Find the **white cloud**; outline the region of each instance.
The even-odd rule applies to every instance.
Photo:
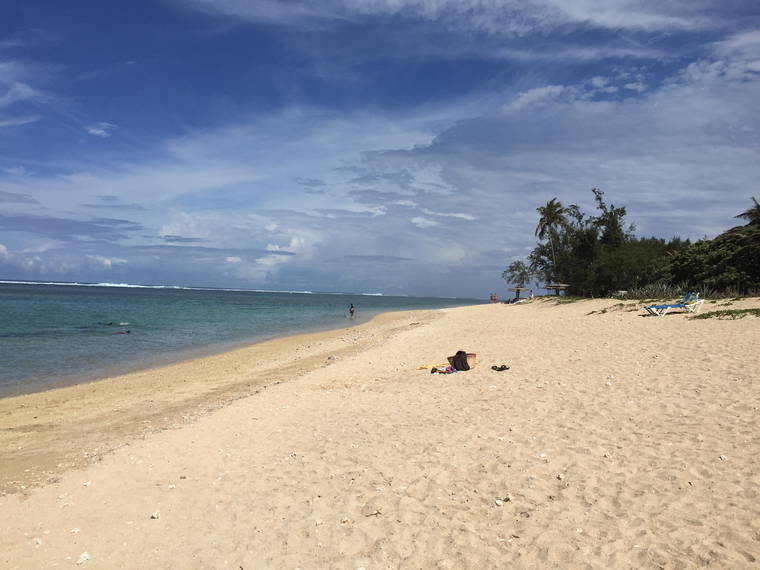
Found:
[[[111,136],[111,132],[115,130],[118,127],[116,125],[108,122],[98,122],[98,123],[84,127],[85,131],[94,136],[97,136],[103,138],[107,138]]]
[[[714,50],[717,56],[721,57],[742,58],[750,58],[754,59],[760,56],[760,29],[747,32],[742,32],[734,34],[721,41],[715,42],[714,46]]]
[[[30,240],[28,244],[20,252],[25,254],[29,253],[43,253],[62,246],[63,244],[61,241],[42,238],[35,238]]]
[[[456,218],[468,221],[473,221],[477,219],[475,216],[469,214],[458,212],[452,212],[448,213],[438,212],[423,208],[422,212],[428,215],[431,215],[443,217],[449,217]]]
[[[266,244],[266,251],[279,252],[283,251],[288,252],[302,251],[306,245],[306,240],[301,237],[292,237],[289,241],[288,246],[282,246],[275,244]]]
[[[434,227],[440,224],[436,221],[432,220],[428,218],[420,217],[413,217],[410,221],[416,226],[420,228],[427,228]]]
[[[613,93],[618,92],[619,88],[612,84],[612,79],[608,77],[598,76],[594,76],[590,81],[591,85],[596,91],[606,93]]]
[[[518,93],[515,97],[512,102],[504,107],[508,110],[520,110],[534,103],[555,98],[566,91],[566,87],[561,85],[550,85],[531,89]]]
[[[0,168],[0,172],[1,171],[12,176],[22,176],[28,173],[24,166],[14,166],[10,167]]]
[[[42,117],[36,114],[23,113],[18,115],[10,114],[19,103],[31,102],[44,103],[48,99],[41,91],[33,87],[30,83],[41,77],[44,73],[42,69],[31,65],[10,60],[0,60],[0,109],[5,112],[0,117],[0,128],[24,125],[39,121]]]
[[[39,96],[37,91],[29,86],[21,83],[12,83],[7,88],[5,92],[0,97],[0,108],[5,107],[17,102],[34,99]]]
[[[714,45],[714,53],[659,85],[647,86],[641,67],[608,71],[561,86],[556,78],[531,75],[550,84],[519,91],[502,113],[503,91],[497,88],[443,104],[400,112],[374,108],[369,112],[337,112],[295,106],[275,114],[243,118],[235,125],[189,133],[151,151],[150,161],[65,165],[67,175],[11,177],[3,181],[3,191],[34,197],[40,204],[13,203],[19,207],[93,215],[78,206],[102,195],[127,196],[147,209],[129,213],[147,229],[118,248],[97,250],[88,263],[117,270],[128,259],[131,275],[137,248],[168,235],[203,242],[203,246],[158,250],[139,258],[154,280],[168,263],[190,283],[211,279],[242,286],[312,289],[373,290],[432,293],[429,282],[442,283],[440,293],[475,294],[500,276],[500,267],[532,247],[537,205],[554,196],[592,208],[590,188],[599,185],[616,205],[628,205],[629,217],[646,233],[700,237],[729,227],[760,175],[757,138],[760,122],[754,111],[760,96],[760,81],[752,71],[754,37],[739,34]],[[414,261],[382,276],[365,269],[363,258],[401,256]],[[63,242],[55,251],[27,256],[35,271],[61,269],[49,260],[82,245]],[[365,185],[378,195],[369,205],[354,202],[357,184],[349,182],[361,176],[373,181]],[[295,179],[324,181],[324,194],[309,193]],[[601,95],[612,87],[634,91],[619,100]],[[27,243],[8,242],[16,259]],[[344,272],[347,255],[356,271]]]
[[[0,244],[0,258],[2,258],[6,259],[9,257],[9,253],[7,248],[4,244]]]
[[[726,20],[719,6],[711,7],[700,2],[664,2],[653,0],[608,0],[602,3],[591,0],[367,0],[360,2],[349,0],[306,0],[287,2],[266,0],[174,0],[178,3],[201,10],[247,20],[310,27],[322,25],[331,21],[348,21],[366,17],[389,16],[434,22],[445,27],[479,31],[501,35],[521,35],[538,30],[547,30],[572,24],[583,24],[601,28],[657,31],[661,30],[698,29],[716,26],[716,21]]]
[[[644,30],[688,30],[712,27],[716,24],[700,12],[706,7],[701,2],[666,2],[655,0],[606,0],[602,2],[594,0],[544,0],[535,3],[557,10],[558,14],[553,15],[554,20],[578,23],[588,23],[601,28]],[[715,6],[714,12],[720,13],[719,7]]]
[[[111,269],[115,265],[127,264],[127,259],[103,257],[105,256],[94,254],[96,255],[87,255],[87,258],[94,262],[96,265],[101,266],[106,269]]]
[[[0,128],[4,127],[17,126],[28,124],[39,121],[41,118],[41,116],[35,115],[27,115],[23,116],[13,117],[6,118],[0,117]]]
[[[636,91],[642,94],[647,88],[646,84],[639,82],[630,82],[623,85],[626,89]]]
[[[28,83],[36,74],[30,66],[13,61],[6,61],[0,60],[0,110],[3,110],[3,115],[0,115],[0,128],[26,125],[41,120],[41,115],[25,113],[17,115],[10,114],[14,106],[19,103],[34,101],[43,101],[45,98],[41,92],[33,87]]]

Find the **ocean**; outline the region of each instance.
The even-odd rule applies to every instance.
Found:
[[[0,397],[44,390],[214,353],[279,336],[351,326],[382,312],[418,309],[432,309],[483,303],[483,300],[430,298],[297,292],[280,292],[115,285],[51,284],[0,282]],[[355,304],[356,320],[348,320],[348,304]]]

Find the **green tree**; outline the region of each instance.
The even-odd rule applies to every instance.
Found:
[[[592,223],[601,229],[601,234],[600,238],[602,245],[614,247],[619,247],[624,244],[627,240],[633,237],[633,232],[634,228],[632,224],[627,233],[622,225],[626,214],[626,207],[616,208],[613,203],[608,206],[604,200],[604,192],[597,188],[593,188],[592,190],[600,214],[592,219]]]
[[[760,287],[760,224],[754,225],[750,224],[733,228],[711,240],[699,241],[680,251],[669,259],[668,267],[672,282],[684,282],[696,288],[705,286],[721,291],[732,289],[739,293],[747,293],[755,291]]]
[[[753,206],[741,213],[735,216],[737,218],[743,218],[749,221],[748,225],[760,225],[760,204],[755,197],[752,196]]]
[[[548,281],[557,280],[570,284],[568,294],[587,296],[605,295],[616,291],[637,288],[659,281],[667,281],[671,276],[669,261],[676,253],[691,246],[690,242],[676,237],[669,241],[658,238],[640,238],[634,235],[634,225],[626,222],[626,208],[605,202],[604,193],[597,188],[592,188],[597,209],[593,215],[586,214],[575,204],[562,208],[555,198],[539,210],[543,216],[536,234],[551,238],[537,244],[528,257],[533,274]],[[552,228],[547,222],[559,208],[565,221]],[[748,235],[744,239],[755,239]]]
[[[540,216],[538,224],[535,231],[535,236],[542,240],[548,236],[552,255],[552,271],[555,282],[557,278],[557,270],[555,246],[558,235],[558,231],[567,227],[568,223],[567,215],[568,211],[555,197],[549,201],[544,206],[540,206],[536,209]]]
[[[516,261],[512,262],[502,274],[502,278],[509,284],[511,283],[518,287],[524,287],[531,277],[532,273],[531,269],[521,259]]]

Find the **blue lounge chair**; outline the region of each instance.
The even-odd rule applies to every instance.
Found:
[[[699,298],[699,294],[697,293],[687,292],[682,299],[670,304],[655,305],[645,306],[644,308],[651,316],[664,316],[672,309],[685,309],[690,312],[697,312],[701,307],[705,300]]]

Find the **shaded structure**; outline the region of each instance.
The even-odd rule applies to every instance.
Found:
[[[515,297],[511,301],[507,301],[508,303],[511,302],[515,302],[520,299],[520,296],[521,292],[526,291],[530,291],[530,289],[526,287],[515,287],[511,288],[506,289],[511,292],[515,292]]]
[[[558,283],[554,284],[549,284],[544,286],[544,288],[551,291],[551,290],[555,291],[556,295],[560,295],[560,291],[565,291],[569,286],[569,284],[565,284]]]

